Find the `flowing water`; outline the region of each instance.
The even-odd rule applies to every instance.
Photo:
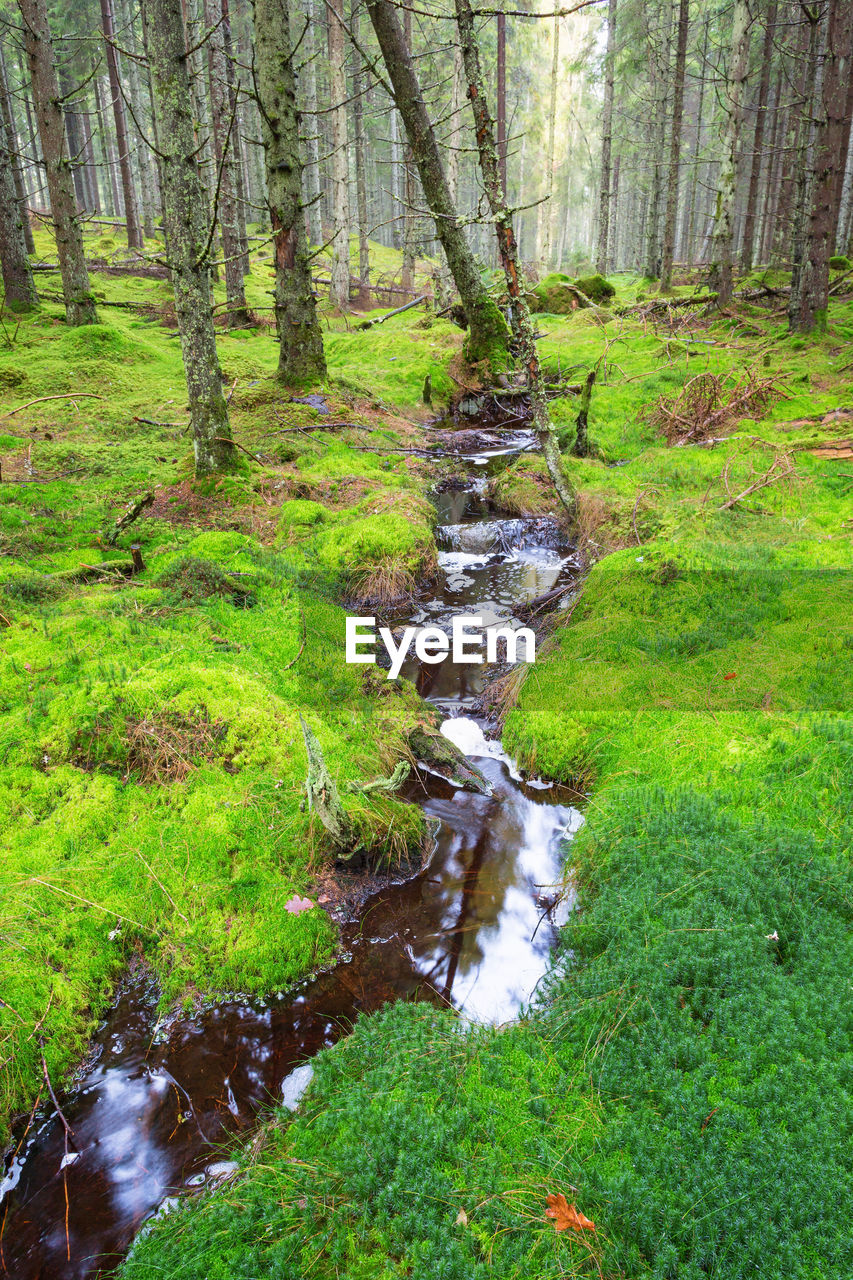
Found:
[[[435,848],[427,867],[415,878],[385,888],[368,900],[358,920],[342,929],[342,957],[335,967],[293,992],[264,1000],[233,999],[209,1005],[190,1017],[158,1019],[156,989],[147,975],[130,976],[97,1034],[84,1077],[60,1103],[73,1135],[69,1139],[55,1107],[44,1105],[17,1135],[18,1147],[0,1183],[0,1273],[22,1280],[80,1280],[116,1266],[144,1222],[188,1188],[215,1184],[235,1167],[227,1158],[229,1138],[250,1131],[262,1109],[277,1101],[293,1107],[310,1079],[310,1057],[346,1033],[358,1015],[400,998],[419,998],[455,1007],[472,1019],[501,1022],[518,1015],[546,968],[556,929],[573,905],[562,879],[565,845],[582,821],[571,792],[523,778],[474,712],[483,686],[482,667],[444,661],[438,665],[403,667],[423,695],[447,713],[443,731],[477,766],[491,784],[492,795],[474,794],[427,773],[409,793],[435,822]],[[551,520],[499,519],[481,499],[486,476],[534,441],[521,429],[493,437],[481,452],[456,452],[460,480],[436,496],[442,583],[436,594],[418,601],[405,622],[449,628],[453,614],[477,615],[484,626],[513,619],[513,610],[550,590],[576,567]]]

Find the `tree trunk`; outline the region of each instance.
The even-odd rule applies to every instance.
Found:
[[[212,0],[204,0],[203,10],[205,25],[210,33],[207,40],[207,51],[214,152],[217,164],[218,194],[213,216],[218,218],[224,262],[227,313],[226,327],[242,328],[251,322],[246,302],[242,258],[243,246],[239,233],[234,130],[236,126],[236,113],[230,101],[221,7]]]
[[[731,47],[726,79],[726,116],[713,236],[713,259],[709,275],[710,288],[717,290],[719,307],[730,305],[733,289],[733,237],[738,158],[741,138],[744,86],[748,68],[750,19],[747,0],[735,0],[734,6]]]
[[[770,0],[766,21],[762,55],[762,66],[753,143],[753,154],[744,224],[741,266],[744,273],[752,270],[754,251],[759,187],[763,155],[763,146],[773,51],[773,43],[777,7],[776,0]]]
[[[503,316],[483,285],[478,268],[459,221],[442,164],[439,150],[401,27],[391,0],[368,0],[367,7],[392,84],[396,106],[403,120],[418,170],[425,198],[433,215],[437,235],[445,252],[469,325],[466,355],[471,363],[486,359],[498,368],[506,363],[509,334]]]
[[[190,87],[186,37],[180,0],[144,0],[142,9],[145,40],[151,75],[163,187],[163,220],[189,399],[197,477],[226,467],[234,460],[227,406],[223,393],[212,315],[208,258],[213,229],[208,227],[208,208],[198,171],[193,102]]]
[[[307,26],[305,40],[303,88],[307,121],[305,144],[305,196],[307,208],[307,223],[310,243],[319,247],[323,242],[319,148],[319,129],[316,63],[316,47],[315,34],[318,23],[316,0],[307,0]]]
[[[601,171],[600,179],[598,244],[596,262],[598,272],[606,276],[609,266],[609,254],[608,247],[610,227],[612,129],[615,73],[615,45],[617,0],[609,0],[608,9],[607,43],[605,59],[605,81],[602,120]]]
[[[403,256],[401,278],[401,284],[404,291],[411,293],[414,289],[416,260],[416,218],[415,211],[416,187],[414,179],[414,160],[411,145],[408,141],[404,149],[404,203],[403,226]],[[410,8],[405,8],[403,16],[403,28],[407,54],[411,59],[412,51],[412,14]]]
[[[288,384],[321,382],[327,372],[311,277],[302,194],[302,159],[289,10],[282,5],[282,0],[254,0],[255,63],[265,152],[268,202],[274,237],[276,273],[275,288],[275,309],[280,346],[278,377]]]
[[[138,218],[136,200],[130,161],[129,146],[124,107],[120,84],[116,50],[114,46],[114,27],[111,0],[100,0],[100,8],[117,143],[119,165],[124,199],[127,239],[129,248],[143,248],[143,242]]]
[[[829,0],[827,45],[822,87],[822,107],[816,137],[814,187],[798,291],[792,288],[789,311],[790,329],[798,332],[825,331],[827,324],[829,274],[828,260],[834,249],[849,130],[850,113],[853,108],[853,79],[851,75],[851,55],[853,51],[853,9],[848,0]]]
[[[559,63],[560,17],[555,12],[553,32],[553,42],[548,121],[548,140],[546,158],[546,199],[542,206],[542,225],[543,231],[540,250],[538,255],[547,271],[550,264],[551,252],[551,229],[552,215],[551,202],[553,197],[557,100],[557,87]]]
[[[128,83],[128,95],[134,120],[133,126],[137,141],[136,152],[139,167],[143,228],[145,237],[153,238],[155,234],[154,219],[155,198],[157,191],[157,176],[156,167],[152,162],[152,154],[144,134],[145,116],[138,64],[134,58],[127,58],[125,65]],[[137,48],[133,4],[128,2],[124,7],[124,43],[134,52]]]
[[[497,70],[496,84],[497,106],[497,141],[499,172],[505,201],[508,197],[507,148],[506,123],[506,14],[499,12],[497,16]]]
[[[66,320],[71,325],[97,323],[97,313],[91,293],[70,168],[65,148],[65,130],[50,29],[48,25],[46,0],[18,0],[24,26],[24,40],[45,166],[66,310]]]
[[[666,206],[662,255],[660,292],[671,291],[675,240],[675,231],[678,197],[679,162],[682,126],[685,72],[689,21],[689,0],[679,0],[679,11],[677,45],[673,84],[673,107]]]
[[[620,255],[621,245],[619,221],[619,197],[620,165],[621,157],[618,153],[613,164],[612,183],[609,204],[609,244],[607,256],[610,269],[618,271],[620,267]]]
[[[496,232],[500,256],[514,317],[520,356],[525,368],[531,403],[532,419],[556,494],[571,517],[576,514],[576,496],[563,470],[556,431],[548,415],[541,368],[529,311],[524,296],[519,267],[517,248],[511,217],[502,187],[494,132],[485,94],[479,52],[474,31],[474,18],[469,0],[454,0],[456,18],[473,115],[476,140],[484,186]]]
[[[782,117],[781,103],[782,79],[781,74],[777,77],[773,97],[773,124],[769,150],[761,219],[760,243],[758,253],[759,261],[764,264],[769,264],[771,253],[780,181],[781,165],[780,127]]]
[[[331,304],[341,312],[348,310],[350,269],[349,238],[350,230],[348,140],[347,122],[346,49],[344,18],[344,0],[329,0],[329,21],[328,44],[330,71],[332,138],[331,176],[333,229],[330,298]]]
[[[791,230],[791,246],[790,250],[792,273],[789,303],[789,319],[798,312],[809,217],[812,206],[817,177],[814,153],[817,105],[822,93],[823,59],[818,60],[822,15],[819,9],[804,9],[809,26],[808,47],[808,62],[803,79],[803,97],[797,133],[795,197]]]
[[[28,196],[19,154],[18,135],[16,130],[14,113],[8,87],[8,82],[2,48],[0,46],[0,105],[2,109],[2,123],[5,127],[11,162],[15,197],[27,254],[35,254],[35,245],[28,210]]]
[[[103,95],[101,89],[101,77],[95,76],[93,80],[96,114],[98,122],[98,134],[102,158],[102,165],[107,175],[106,187],[108,195],[108,214],[112,217],[120,217],[122,212],[117,175],[117,168],[111,145],[103,108]]]
[[[223,45],[229,113],[234,119],[231,138],[233,157],[236,209],[236,232],[240,250],[239,266],[242,274],[247,275],[251,270],[246,214],[248,191],[248,173],[243,136],[244,132],[238,92],[238,80],[236,76],[232,40],[229,0],[220,0]]]
[[[0,123],[0,265],[2,269],[3,291],[2,305],[14,310],[26,309],[38,302],[24,236],[22,213],[23,206],[18,200],[15,185],[11,150],[4,121]]]
[[[367,308],[371,304],[368,226],[367,178],[367,150],[365,141],[363,93],[365,88],[362,57],[358,47],[353,48],[353,112],[359,252],[359,281],[358,302],[360,307]],[[353,13],[352,23],[355,42],[359,42],[359,12],[357,8]]]

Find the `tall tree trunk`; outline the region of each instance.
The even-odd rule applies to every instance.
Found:
[[[0,122],[0,266],[2,270],[3,290],[2,305],[14,310],[25,309],[38,302],[24,236],[22,212],[25,206],[18,199],[14,180],[13,157],[5,122]]]
[[[505,199],[508,199],[507,147],[506,126],[507,122],[506,99],[506,15],[500,11],[497,16],[497,64],[496,68],[497,122],[497,141],[499,172]]]
[[[163,183],[163,220],[189,400],[197,477],[227,467],[234,459],[227,405],[223,393],[213,325],[208,257],[213,229],[208,227],[208,208],[198,170],[193,102],[189,78],[186,36],[180,0],[142,0],[143,25],[152,81],[156,127]]]
[[[300,146],[300,128],[289,9],[281,0],[254,0],[255,64],[264,143],[268,202],[275,244],[275,308],[280,347],[278,377],[287,384],[314,383],[326,378],[326,366],[311,277],[302,191],[302,158]]]
[[[612,184],[609,203],[609,242],[607,254],[607,259],[611,269],[616,271],[620,269],[620,256],[621,244],[619,220],[619,197],[620,167],[621,155],[617,154],[613,163]]]
[[[248,168],[245,154],[243,121],[239,98],[239,83],[236,75],[232,42],[229,0],[220,0],[224,57],[225,61],[229,113],[233,116],[232,138],[236,209],[236,230],[240,251],[239,265],[243,275],[249,274],[251,268],[249,253],[246,213],[248,194]]]
[[[65,146],[65,131],[51,35],[48,23],[46,0],[18,0],[24,27],[24,41],[44,160],[63,288],[67,322],[72,325],[97,323],[97,313],[91,293],[70,168]]]
[[[848,0],[829,0],[826,56],[822,87],[822,105],[816,136],[814,187],[798,289],[792,288],[789,310],[789,325],[792,330],[802,332],[825,331],[827,323],[829,275],[828,261],[834,249],[853,98],[853,80],[851,76],[851,57],[853,53],[853,9]]]
[[[329,0],[329,18],[328,45],[330,69],[332,140],[331,174],[333,226],[330,301],[340,311],[346,311],[349,305],[350,255],[349,246],[350,223],[347,113],[346,58],[346,30],[344,24],[344,0]]]
[[[367,172],[367,150],[365,140],[363,95],[365,88],[362,57],[359,47],[359,11],[355,8],[352,19],[353,35],[356,43],[353,52],[353,113],[358,231],[359,241],[359,282],[358,303],[363,308],[369,307],[371,302],[370,285],[370,261],[368,231]]]
[[[417,166],[425,198],[433,216],[437,235],[445,252],[469,325],[466,356],[473,363],[486,359],[497,367],[504,366],[507,356],[508,330],[501,312],[486,290],[459,220],[444,171],[439,150],[401,27],[391,0],[367,0],[368,10],[391,81],[396,106],[402,118]]]
[[[319,149],[319,129],[316,63],[316,45],[315,34],[318,23],[316,0],[307,0],[307,27],[305,35],[304,76],[302,82],[307,120],[305,146],[305,192],[309,241],[317,247],[323,242]]]
[[[821,95],[824,61],[818,59],[823,16],[820,10],[803,7],[808,24],[808,61],[803,73],[803,96],[798,124],[795,160],[794,202],[791,230],[790,249],[792,274],[789,304],[789,317],[798,311],[809,216],[817,177],[814,159],[817,105]]]
[[[152,239],[155,235],[154,218],[155,199],[157,187],[157,173],[151,151],[144,135],[145,116],[138,64],[135,58],[129,57],[125,63],[128,85],[128,94],[136,139],[136,152],[139,168],[143,227],[144,235]],[[132,3],[128,0],[124,7],[124,42],[133,52],[138,48],[134,20],[135,15]]]
[[[733,289],[733,235],[737,172],[742,126],[744,85],[748,69],[750,20],[747,0],[735,0],[733,14],[731,48],[726,76],[725,95],[726,119],[713,235],[713,260],[709,275],[710,288],[717,290],[719,307],[730,305]]]
[[[414,179],[414,159],[411,146],[408,140],[404,150],[404,194],[403,233],[403,253],[401,283],[403,290],[411,294],[414,290],[416,259],[416,216],[415,211],[416,187]],[[412,53],[412,18],[411,7],[404,9],[403,27],[407,53],[411,59]]]
[[[114,43],[115,36],[111,0],[100,0],[101,16],[117,144],[119,166],[123,191],[128,247],[133,248],[143,248],[143,241],[137,211],[137,206],[130,160],[128,134],[119,78],[117,55]]]
[[[27,191],[20,159],[18,139],[14,113],[8,87],[8,81],[2,47],[0,47],[0,109],[2,109],[2,123],[5,127],[11,162],[15,197],[27,254],[35,254],[35,245],[29,218]]]
[[[90,207],[82,160],[83,152],[83,143],[78,124],[77,114],[72,104],[72,90],[66,75],[62,75],[59,82],[63,100],[66,136],[69,160],[77,205],[79,211],[86,212]]]
[[[555,12],[553,32],[553,43],[549,101],[548,126],[548,139],[546,157],[546,199],[542,206],[542,234],[538,256],[547,270],[550,264],[551,254],[551,233],[552,211],[551,207],[554,185],[555,142],[557,103],[557,88],[559,64],[560,24],[559,12]]]
[[[529,311],[524,297],[513,225],[501,183],[498,158],[493,127],[484,90],[484,84],[474,29],[474,18],[469,0],[454,0],[456,18],[474,120],[475,135],[485,191],[497,235],[501,262],[514,315],[520,356],[525,368],[531,403],[532,419],[556,494],[571,517],[576,514],[576,496],[563,469],[556,431],[548,415],[541,368]]]
[[[608,9],[607,43],[605,58],[605,81],[602,117],[601,171],[600,178],[598,244],[596,258],[597,271],[606,276],[609,266],[609,254],[608,249],[610,225],[612,128],[615,74],[615,47],[617,0],[609,0]]]
[[[835,253],[842,255],[848,255],[851,236],[851,222],[853,218],[853,135],[848,143],[846,164],[842,187],[842,194]]]
[[[121,216],[121,200],[119,192],[116,161],[112,149],[103,106],[103,97],[101,79],[98,75],[93,80],[96,114],[98,122],[98,135],[102,158],[102,163],[107,175],[106,187],[108,195],[108,215],[116,218]]]
[[[679,0],[679,11],[677,45],[672,92],[673,104],[666,206],[662,254],[660,291],[665,293],[671,290],[678,194],[679,164],[682,124],[688,29],[689,25],[689,0]]]
[[[781,175],[782,158],[780,140],[782,135],[780,129],[783,118],[783,112],[781,107],[782,77],[781,73],[777,76],[773,98],[773,125],[768,157],[768,161],[761,221],[761,232],[759,254],[759,261],[764,264],[770,263]]]
[[[218,174],[218,196],[213,214],[218,219],[223,253],[227,311],[226,322],[228,327],[242,328],[251,322],[246,302],[242,261],[243,245],[239,233],[234,133],[237,113],[230,102],[221,7],[212,0],[204,0],[203,10],[205,25],[210,33],[207,40],[208,74],[214,149]]]
[[[770,0],[765,20],[765,32],[762,51],[762,65],[753,142],[753,153],[744,223],[741,265],[743,271],[748,272],[752,269],[754,253],[759,186],[763,155],[763,146],[773,51],[773,43],[777,7],[776,0]]]

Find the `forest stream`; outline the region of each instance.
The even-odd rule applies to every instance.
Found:
[[[463,790],[424,770],[408,792],[432,821],[434,849],[426,867],[416,877],[389,885],[368,899],[357,921],[344,925],[339,963],[293,992],[264,1000],[231,999],[207,1004],[193,1016],[160,1020],[157,988],[148,975],[125,979],[113,1009],[96,1034],[85,1074],[60,1104],[73,1136],[68,1136],[55,1105],[44,1106],[15,1134],[19,1149],[2,1182],[4,1272],[21,1280],[80,1280],[116,1266],[141,1227],[155,1212],[166,1212],[181,1191],[215,1184],[234,1171],[228,1139],[249,1133],[263,1110],[277,1101],[294,1108],[311,1076],[310,1057],[345,1034],[357,1017],[395,999],[423,999],[451,1005],[472,1019],[501,1023],[512,1019],[530,999],[547,966],[556,929],[572,908],[571,892],[563,883],[565,844],[583,822],[574,792],[538,780],[523,779],[475,709],[483,686],[482,667],[444,662],[422,668],[412,659],[402,673],[448,716],[441,729],[487,777],[492,795]],[[486,626],[513,618],[513,610],[551,590],[577,567],[553,520],[501,519],[482,500],[486,479],[520,452],[535,448],[532,432],[510,429],[483,452],[454,452],[458,477],[433,497],[438,509],[439,585],[399,622],[449,627],[454,614],[479,615]],[[471,426],[458,440],[470,449]]]

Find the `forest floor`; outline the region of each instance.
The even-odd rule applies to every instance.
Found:
[[[591,1275],[829,1280],[845,1273],[851,1212],[853,816],[853,427],[850,364],[853,306],[836,301],[826,337],[790,338],[783,315],[751,306],[676,331],[628,313],[601,328],[583,314],[538,317],[542,357],[552,375],[577,380],[602,357],[589,423],[595,456],[564,462],[581,495],[580,537],[591,569],[570,609],[552,615],[539,659],[504,691],[504,743],[526,768],[581,785],[590,793],[586,827],[571,847],[581,904],[534,1010],[509,1029],[473,1028],[423,1005],[397,1005],[358,1024],[353,1035],[322,1055],[299,1115],[274,1116],[248,1151],[238,1180],[183,1209],[139,1241],[123,1273],[130,1277],[345,1276],[352,1280]],[[223,480],[192,482],[180,360],[165,281],[96,274],[106,301],[100,326],[68,331],[55,303],[8,331],[0,355],[1,575],[0,890],[3,899],[0,1123],[32,1102],[41,1079],[40,1041],[54,1080],[75,1065],[120,973],[141,952],[162,983],[164,1005],[224,990],[275,991],[329,959],[337,931],[327,911],[288,912],[292,895],[317,892],[323,859],[299,803],[306,765],[297,714],[306,716],[340,780],[386,776],[424,712],[412,692],[382,696],[342,661],[342,600],[371,599],[429,573],[434,553],[426,488],[441,464],[395,451],[423,442],[421,388],[430,373],[436,411],[459,391],[461,331],[414,310],[368,332],[330,326],[324,412],[292,400],[273,379],[276,351],[271,330],[221,332],[220,348],[243,465]],[[718,415],[706,440],[668,447],[657,425],[691,415],[670,401],[694,378],[693,395],[743,385],[748,370],[781,391],[754,411]],[[422,837],[420,813],[388,797],[346,798],[370,848],[398,859]],[[510,512],[554,510],[540,459],[527,455],[496,485],[495,499]],[[55,577],[127,554],[135,539],[148,567],[135,579]],[[555,1232],[545,1197],[562,1192],[597,1228]],[[154,504],[109,548],[105,536],[131,499],[156,486]],[[551,404],[567,450],[574,439],[575,398]],[[643,282],[621,277],[613,310],[635,303]],[[310,431],[324,419],[356,427]]]

